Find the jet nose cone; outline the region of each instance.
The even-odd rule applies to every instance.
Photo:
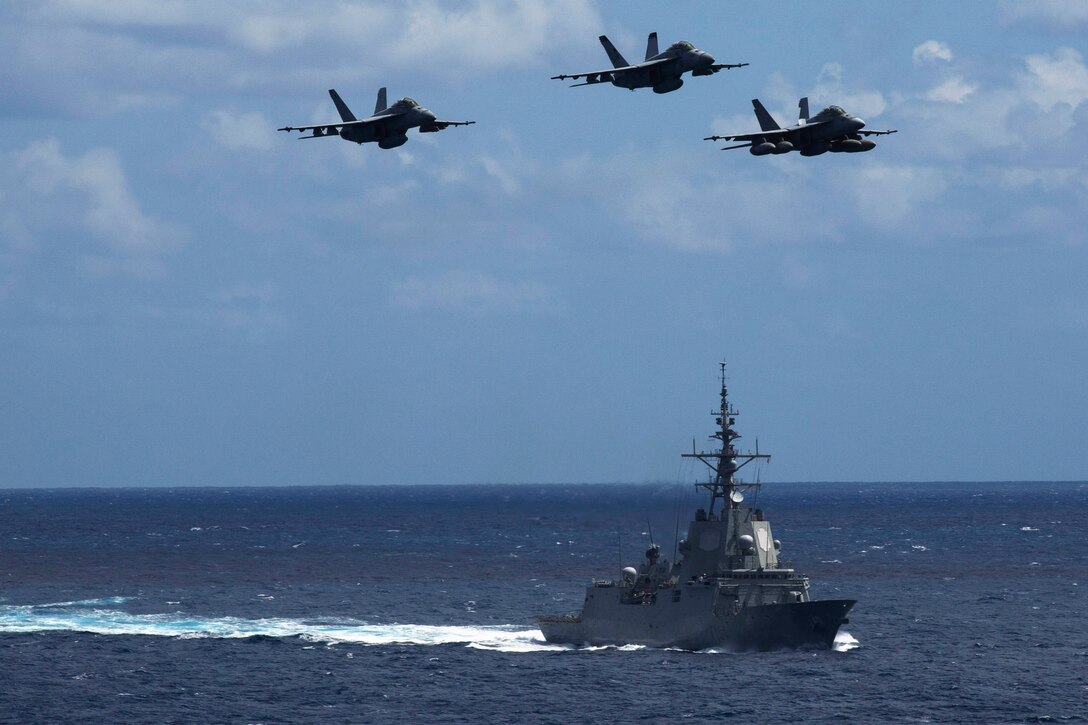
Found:
[[[856,129],[860,129],[865,127],[866,123],[862,119],[858,118],[854,118],[853,121]]]
[[[700,62],[703,67],[709,67],[715,63],[715,58],[709,54],[705,52],[700,52]]]

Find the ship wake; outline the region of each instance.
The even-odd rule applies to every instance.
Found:
[[[138,635],[189,638],[213,638],[232,639],[256,637],[299,638],[312,642],[332,645],[344,643],[371,646],[396,645],[436,645],[459,644],[480,649],[510,652],[557,651],[570,648],[546,643],[540,630],[513,625],[489,626],[447,626],[404,624],[374,624],[354,619],[323,619],[204,617],[178,612],[155,614],[135,614],[112,607],[125,602],[123,597],[37,605],[0,605],[0,633],[29,633],[54,631],[83,632],[100,635]]]

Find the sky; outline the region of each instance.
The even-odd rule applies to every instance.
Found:
[[[0,487],[616,482],[687,480],[696,473],[678,454],[709,442],[720,360],[725,359],[743,445],[773,454],[764,481],[1082,480],[1088,478],[1088,1],[1048,0],[883,3],[582,1],[240,2],[13,0],[0,10]],[[780,122],[793,121],[801,95],[814,110],[836,103],[877,129],[899,129],[868,153],[753,157],[702,137],[757,129],[749,100],[759,97]],[[605,32],[628,58],[641,58],[650,30],[665,44],[687,39],[723,62],[751,65],[696,79],[667,95],[602,86],[573,88],[549,77],[608,65],[596,36]],[[325,89],[336,88],[359,117],[369,112],[380,85],[395,99],[410,95],[444,119],[477,121],[385,150],[331,138],[302,142],[275,128],[337,119]]]

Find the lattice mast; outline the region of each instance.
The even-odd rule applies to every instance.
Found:
[[[720,410],[712,411],[718,429],[709,438],[719,441],[720,448],[715,452],[697,452],[694,447],[692,453],[681,456],[700,459],[713,473],[707,482],[695,483],[696,487],[708,490],[712,494],[708,513],[715,514],[719,499],[726,506],[736,508],[744,498],[744,492],[761,487],[758,482],[748,483],[736,478],[737,472],[753,461],[759,459],[770,460],[770,454],[760,454],[757,441],[755,453],[740,453],[733,442],[741,436],[733,427],[739,414],[728,402],[726,364],[723,360],[720,364],[721,396]]]

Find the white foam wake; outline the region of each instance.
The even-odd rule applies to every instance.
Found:
[[[256,636],[281,637],[300,637],[311,641],[331,644],[348,643],[367,645],[426,645],[459,644],[482,649],[512,652],[526,652],[570,649],[547,643],[539,630],[511,625],[499,626],[440,626],[405,624],[374,625],[356,620],[303,620],[283,618],[248,619],[235,617],[203,618],[178,613],[162,614],[136,614],[98,607],[122,603],[122,598],[25,606],[0,605],[0,632],[23,633],[50,631],[84,632],[103,635],[143,635],[190,638],[242,638]]]
[[[844,652],[859,648],[861,646],[859,641],[846,631],[839,631],[836,635],[832,647],[833,651]]]

